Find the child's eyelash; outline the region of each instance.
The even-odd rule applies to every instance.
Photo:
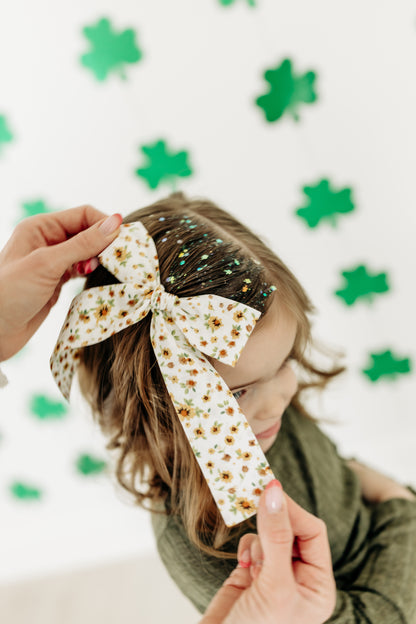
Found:
[[[280,370],[284,368],[289,362],[290,361],[294,359],[294,350],[293,350],[286,359],[283,363]],[[242,389],[233,393],[234,398],[237,400],[243,396],[246,392],[246,389]]]
[[[234,398],[237,400],[247,391],[244,389],[237,391],[233,393]]]

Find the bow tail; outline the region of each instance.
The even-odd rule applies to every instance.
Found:
[[[164,313],[155,313],[153,317],[151,327],[152,344],[170,396],[186,436],[226,525],[231,526],[245,520],[256,513],[261,492],[274,477],[269,465],[251,429],[236,400],[223,380],[200,351],[191,345],[178,327],[169,326]]]

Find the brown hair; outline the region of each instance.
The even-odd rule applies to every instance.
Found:
[[[204,552],[222,557],[232,557],[220,549],[240,531],[227,529],[217,508],[169,397],[150,342],[150,313],[146,318],[100,343],[83,348],[80,355],[79,381],[82,392],[87,399],[105,435],[110,438],[106,448],[116,451],[116,478],[123,488],[133,495],[136,503],[164,513],[179,514],[189,537]],[[258,237],[231,215],[205,199],[188,199],[181,193],[176,193],[129,215],[123,222],[141,221],[155,242],[159,260],[161,282],[167,291],[182,297],[211,293],[239,301],[261,311],[263,316],[275,296],[297,319],[297,334],[292,356],[309,379],[299,380],[298,390],[291,403],[303,415],[314,420],[302,404],[300,396],[307,388],[324,388],[331,379],[345,370],[343,366],[325,370],[313,364],[305,354],[306,347],[312,345],[310,322],[307,315],[315,310],[302,287],[289,269]],[[87,279],[86,288],[119,282],[114,276],[100,266]],[[278,288],[274,293],[270,288],[271,284]]]

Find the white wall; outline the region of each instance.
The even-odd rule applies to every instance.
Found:
[[[4,115],[14,140],[0,144],[0,244],[4,243],[24,212],[21,205],[41,200],[52,210],[90,203],[106,212],[126,214],[171,192],[172,186],[164,183],[153,191],[134,171],[146,163],[140,148],[164,138],[172,151],[187,150],[193,175],[176,181],[176,188],[212,199],[263,235],[299,278],[319,311],[313,323],[318,338],[345,351],[349,374],[340,379],[322,400],[309,398],[316,415],[333,418],[340,424],[324,426],[344,454],[353,454],[403,481],[415,485],[415,372],[416,342],[414,326],[416,253],[414,243],[416,228],[414,192],[415,149],[416,59],[415,8],[409,0],[394,3],[378,0],[338,2],[331,0],[257,0],[255,8],[244,0],[223,7],[220,0],[167,0],[64,2],[18,0],[0,7],[0,115]],[[154,551],[147,513],[129,506],[105,474],[83,477],[73,467],[81,452],[105,459],[104,441],[77,399],[64,416],[40,420],[29,409],[34,394],[61,402],[47,363],[68,306],[81,283],[67,285],[58,305],[26,349],[3,366],[11,381],[0,397],[0,553],[0,581],[13,580]],[[82,29],[95,23],[107,16],[116,32],[132,27],[143,59],[125,67],[126,81],[115,74],[100,82],[79,60],[89,47]],[[286,114],[269,124],[254,100],[269,91],[263,73],[280,65],[285,58],[291,58],[296,74],[315,71],[317,102],[300,106],[298,123]],[[313,186],[326,177],[337,192],[350,187],[355,210],[337,218],[336,228],[323,221],[312,230],[294,212],[307,203],[302,187]],[[333,292],[343,287],[342,273],[361,264],[373,273],[387,272],[390,291],[348,306]],[[411,372],[371,383],[361,370],[369,366],[370,354],[388,350],[410,360]],[[42,490],[41,500],[20,500],[10,495],[10,484],[19,480]]]

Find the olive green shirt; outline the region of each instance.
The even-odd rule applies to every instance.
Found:
[[[416,502],[397,498],[371,505],[362,499],[359,480],[338,454],[336,447],[317,425],[290,406],[284,414],[281,429],[272,447],[267,451],[266,456],[276,477],[281,481],[285,492],[304,508],[326,522],[337,589],[336,607],[328,622],[340,624],[416,624]],[[200,612],[204,612],[210,601],[235,566],[235,560],[226,560],[208,556],[197,549],[188,539],[180,518],[153,513],[152,521],[160,556],[173,580]],[[230,543],[230,551],[236,550],[236,543]]]

